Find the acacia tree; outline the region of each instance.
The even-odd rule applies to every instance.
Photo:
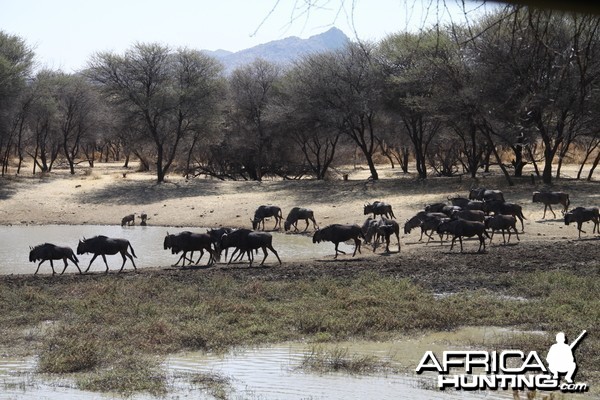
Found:
[[[100,123],[98,119],[101,105],[98,101],[97,93],[85,78],[79,75],[70,75],[58,73],[52,78],[55,82],[53,96],[55,100],[57,112],[56,117],[57,128],[60,134],[62,149],[68,164],[71,174],[75,174],[75,164],[82,142],[91,138]]]
[[[265,170],[265,166],[268,162],[267,157],[272,148],[272,133],[265,117],[266,110],[276,93],[276,84],[280,77],[280,67],[263,59],[258,59],[248,65],[240,67],[234,70],[229,80],[229,90],[231,105],[229,116],[231,128],[235,134],[244,138],[244,145],[241,150],[243,154],[241,159],[249,176],[253,180],[261,181]]]
[[[336,123],[336,128],[346,137],[356,144],[366,159],[371,175],[371,179],[378,180],[378,174],[373,157],[377,149],[377,129],[382,108],[381,97],[383,80],[380,71],[373,58],[374,46],[364,43],[349,43],[344,49],[329,53],[324,53],[320,60],[320,68],[321,84],[320,94],[317,101],[321,102],[321,112],[329,114],[329,118]]]
[[[336,120],[336,113],[329,111],[326,98],[322,96],[322,89],[327,83],[327,77],[322,72],[323,59],[329,58],[324,54],[314,54],[305,57],[296,64],[286,75],[282,82],[282,87],[275,105],[269,109],[269,116],[279,128],[280,131],[285,132],[301,152],[310,170],[318,180],[324,179],[334,159],[337,147],[342,131],[337,127],[341,124]]]
[[[9,151],[14,142],[21,139],[23,131],[25,117],[27,113],[31,98],[27,101],[22,101],[21,97],[26,86],[26,78],[30,75],[33,64],[34,53],[21,37],[8,34],[0,30],[0,154],[2,154],[2,174],[4,174],[9,161]]]
[[[138,43],[122,55],[107,52],[94,55],[85,74],[94,82],[99,84],[110,102],[128,114],[148,140],[154,144],[157,179],[159,183],[163,182],[178,153],[179,146],[183,139],[196,129],[204,116],[203,107],[213,101],[217,101],[216,96],[218,92],[215,88],[222,68],[218,62],[198,51],[185,49],[171,50],[167,45]]]
[[[441,45],[439,33],[431,31],[420,34],[399,34],[390,36],[380,43],[379,52],[379,59],[387,77],[386,88],[384,96],[388,112],[395,116],[404,129],[413,146],[413,151],[418,174],[421,179],[427,178],[427,159],[428,149],[434,138],[442,126],[442,122],[432,100],[437,87],[440,83],[438,78],[440,73],[439,66],[446,56],[441,57],[446,51],[445,47]]]
[[[564,155],[575,138],[588,132],[597,123],[590,121],[596,118],[590,98],[596,96],[599,75],[600,49],[598,39],[599,17],[560,13],[517,7],[506,22],[491,30],[487,36],[495,39],[487,48],[492,51],[481,52],[482,66],[485,59],[488,64],[488,71],[506,70],[496,85],[495,93],[504,93],[497,99],[498,109],[506,107],[506,102],[518,104],[516,127],[530,133],[543,144],[544,164],[542,175],[544,183],[551,185],[553,165],[562,148]]]

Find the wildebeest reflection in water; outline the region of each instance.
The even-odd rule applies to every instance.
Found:
[[[55,274],[53,263],[53,260],[58,260],[62,259],[64,262],[64,267],[61,276],[65,271],[68,264],[67,259],[73,262],[81,274],[82,272],[78,265],[78,260],[71,248],[67,247],[62,247],[49,243],[45,243],[40,245],[30,248],[29,261],[34,262],[41,260],[34,274],[37,274],[41,265],[45,261],[49,259],[52,270],[52,274]]]
[[[106,274],[109,270],[105,255],[112,255],[120,253],[123,259],[123,263],[119,272],[122,271],[126,261],[126,257],[129,257],[135,270],[137,270],[133,257],[137,257],[130,243],[127,239],[117,238],[109,238],[103,235],[99,235],[88,239],[80,240],[77,249],[77,254],[92,253],[94,254],[85,272],[88,271],[92,263],[98,255],[101,255],[106,266]],[[131,254],[129,254],[128,249],[131,249]]]

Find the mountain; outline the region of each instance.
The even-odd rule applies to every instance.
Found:
[[[228,74],[238,67],[252,62],[257,58],[261,58],[284,66],[301,57],[308,54],[336,50],[345,46],[349,42],[349,38],[339,29],[334,27],[325,32],[312,36],[307,39],[301,39],[294,36],[278,40],[255,46],[251,48],[235,52],[231,52],[221,49],[214,51],[202,50],[207,54],[221,61],[225,67],[226,74]]]

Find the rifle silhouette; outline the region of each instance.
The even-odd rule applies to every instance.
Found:
[[[586,329],[585,331],[584,329],[581,334],[569,345],[570,349],[573,349],[578,343],[587,333]]]

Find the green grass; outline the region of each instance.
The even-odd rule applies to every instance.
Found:
[[[515,337],[512,344],[526,349],[533,343],[540,352],[547,351],[556,332],[565,330],[571,340],[583,329],[591,330],[600,320],[600,276],[578,277],[575,273],[563,271],[522,273],[510,281],[503,293],[486,290],[471,290],[437,298],[432,291],[407,280],[366,272],[350,278],[320,277],[291,280],[269,280],[248,276],[233,278],[226,271],[204,274],[200,271],[188,271],[180,274],[157,274],[149,273],[76,276],[59,279],[42,277],[18,280],[0,279],[0,347],[16,355],[39,354],[39,373],[73,374],[81,390],[110,391],[128,394],[140,391],[160,394],[168,390],[165,376],[159,367],[162,356],[184,350],[225,351],[233,347],[290,341],[333,342],[356,338],[382,340],[429,331],[444,331],[467,325],[503,326],[546,331],[550,334],[536,339]],[[597,335],[589,335],[578,348],[579,379],[600,383],[600,341]],[[528,301],[509,297],[519,295]]]

